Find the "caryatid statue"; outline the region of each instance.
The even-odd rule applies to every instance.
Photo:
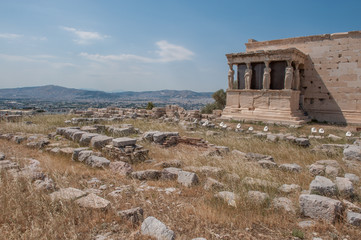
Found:
[[[252,70],[250,64],[251,63],[247,63],[247,70],[246,68],[244,77],[245,81],[245,89],[251,89],[251,84],[252,74]]]
[[[266,67],[264,68],[263,81],[263,89],[270,89],[271,78],[270,71],[271,73],[271,68],[269,67],[269,63],[267,62],[265,62]]]
[[[291,66],[291,61],[288,61],[288,65],[285,70],[285,77],[284,88],[286,89],[290,89],[292,88],[293,78],[293,70],[294,72],[292,65]]]
[[[230,69],[229,68],[228,75],[228,87],[229,89],[233,89],[234,75],[233,64],[229,64],[231,63],[228,64]]]
[[[300,86],[300,76],[299,67],[299,63],[296,63],[295,67],[294,76],[294,84],[293,89],[295,90],[299,90]]]

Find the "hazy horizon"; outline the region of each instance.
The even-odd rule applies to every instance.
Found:
[[[36,85],[30,86],[11,87],[7,88],[0,88],[0,90],[12,89],[29,88],[47,87],[49,86],[60,87],[64,88],[80,90],[91,91],[100,91],[108,93],[131,92],[135,92],[160,91],[190,91],[202,93],[211,93],[214,91],[196,91],[188,89],[163,89],[147,90],[141,91],[123,90],[119,90],[107,91],[96,89],[79,88],[71,87],[66,87],[59,85],[49,84],[45,84],[47,85],[42,85],[34,86]]]

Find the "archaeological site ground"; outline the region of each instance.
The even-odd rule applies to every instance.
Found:
[[[361,240],[361,1],[305,0],[301,1],[179,0],[64,0],[58,1],[36,0],[0,0],[0,240]]]
[[[148,110],[110,108],[73,112],[73,114],[20,116],[3,118],[0,124],[1,213],[0,218],[1,239],[216,239],[361,239],[361,205],[360,194],[361,150],[360,129],[354,126],[339,126],[311,123],[300,126],[282,126],[274,124],[248,123],[237,121],[223,121],[215,115],[200,115],[198,111],[187,111],[177,106]]]

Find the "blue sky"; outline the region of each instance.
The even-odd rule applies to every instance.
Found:
[[[342,1],[290,1],[278,1],[182,0],[122,0],[114,1],[110,0],[98,1],[91,0],[33,1],[0,0],[0,88],[5,88],[46,85],[51,84],[74,88],[94,89],[108,91],[128,90],[137,91],[169,89],[203,91],[215,91],[221,88],[226,88],[228,68],[225,53],[245,51],[245,43],[251,38],[259,41],[301,36],[361,30],[361,1],[346,0]]]

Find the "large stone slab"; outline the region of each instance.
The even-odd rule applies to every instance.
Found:
[[[336,186],[331,180],[325,177],[321,176],[316,176],[314,180],[311,182],[310,187],[310,191],[312,194],[316,194],[326,196],[332,196],[336,195],[337,191]]]
[[[167,168],[171,167],[180,168],[182,165],[182,161],[178,160],[171,160],[169,161],[165,161],[158,163],[153,166],[158,167]]]
[[[357,175],[350,173],[346,173],[345,176],[345,178],[349,179],[352,183],[357,184],[360,180],[360,179]]]
[[[149,169],[151,170],[146,170],[133,172],[129,175],[133,178],[140,180],[158,180],[161,176],[161,171],[159,170],[155,170]]]
[[[132,146],[136,144],[136,139],[131,138],[127,137],[120,137],[122,138],[117,138],[112,140],[112,142],[113,146],[117,147],[121,147]]]
[[[149,141],[153,141],[153,135],[157,133],[159,133],[159,131],[147,131],[149,132],[145,132],[142,137],[143,139]]]
[[[73,134],[79,131],[79,129],[69,128],[68,128],[64,130],[63,135],[64,136],[67,138],[72,140],[73,136]]]
[[[274,198],[272,201],[272,206],[276,209],[284,210],[285,211],[291,213],[295,213],[296,211],[293,205],[292,199],[291,201],[290,199],[283,197],[277,197],[279,198]]]
[[[139,207],[136,207],[138,208],[134,208],[120,211],[117,212],[118,215],[134,224],[138,224],[139,222],[143,221],[143,209]]]
[[[72,140],[75,142],[79,142],[83,134],[86,134],[86,132],[80,131],[76,131],[78,132],[74,132],[72,136]]]
[[[91,147],[95,148],[96,149],[100,150],[112,141],[113,139],[114,138],[103,135],[100,135],[93,137],[90,142]]]
[[[266,193],[258,191],[248,191],[247,196],[248,199],[254,203],[258,204],[262,204],[266,202],[267,200],[268,198],[269,200],[269,195]]]
[[[270,169],[272,168],[276,168],[277,166],[278,165],[274,162],[269,160],[260,160],[259,162],[258,160],[258,164],[264,168]]]
[[[82,135],[79,141],[79,144],[82,146],[89,146],[90,143],[92,138],[96,136],[98,136],[98,134],[94,133],[86,133]]]
[[[178,171],[178,176],[177,181],[181,184],[187,187],[190,187],[195,185],[199,183],[199,181],[198,177],[195,173],[184,171],[180,171],[179,173]]]
[[[164,140],[169,137],[174,136],[178,137],[179,135],[179,133],[177,132],[158,132],[154,134],[153,135],[153,140],[154,142],[159,144],[163,144]]]
[[[77,161],[82,162],[86,162],[88,158],[94,154],[94,152],[90,150],[82,150],[84,151],[79,151],[77,159]]]
[[[315,219],[320,219],[324,220],[328,222],[334,222],[342,213],[343,209],[342,204],[340,201],[332,199],[327,197],[316,195],[305,194],[301,194],[299,198],[300,209],[302,215]]]
[[[361,226],[361,214],[359,213],[354,212],[350,211],[348,211],[347,214],[347,222],[352,225],[357,226]]]
[[[344,149],[343,154],[345,159],[348,160],[356,160],[361,161],[361,146],[355,145],[350,145]]]
[[[310,143],[309,139],[305,138],[295,138],[295,140],[294,140],[296,144],[300,146],[307,147],[311,144]]]
[[[153,237],[158,240],[173,240],[175,239],[175,235],[173,231],[169,229],[166,225],[154,217],[151,216],[146,218],[143,222],[141,226],[141,234],[144,235]]]
[[[107,167],[110,165],[110,161],[107,159],[106,158],[93,155],[90,155],[84,162],[92,167],[102,168]]]
[[[90,194],[75,201],[78,205],[85,208],[96,209],[105,209],[109,207],[110,205],[110,201],[100,197],[93,193]]]
[[[132,134],[136,132],[133,126],[129,127],[115,128],[110,128],[110,133],[111,131],[114,135],[119,136],[127,136]]]
[[[89,148],[83,147],[81,148],[77,148],[73,150],[72,159],[73,161],[77,161],[79,160],[79,156],[80,152],[87,150]]]
[[[288,163],[284,164],[281,164],[279,167],[281,170],[291,172],[300,172],[302,169],[302,167],[297,164],[293,163]]]
[[[219,191],[225,188],[225,185],[222,183],[212,178],[208,177],[206,180],[204,187],[205,190],[217,190]]]
[[[73,200],[77,199],[86,195],[86,192],[83,191],[75,188],[70,187],[68,188],[62,188],[57,191],[50,194],[50,199],[51,197],[52,201],[57,200]]]
[[[236,207],[237,205],[236,201],[240,198],[232,192],[226,191],[221,191],[214,195],[214,197],[222,199],[224,201],[230,206]]]
[[[125,176],[130,174],[133,170],[130,164],[127,163],[122,161],[118,161],[114,162],[111,162],[109,166],[111,171],[120,175],[121,175]]]
[[[354,190],[352,182],[347,178],[337,177],[336,178],[335,182],[337,187],[337,188],[339,192],[342,196],[352,197],[354,194]]]
[[[287,194],[292,193],[299,192],[301,191],[301,187],[300,186],[296,184],[292,184],[288,185],[289,184],[284,184],[278,188],[279,190],[280,191],[284,193],[289,193]]]

